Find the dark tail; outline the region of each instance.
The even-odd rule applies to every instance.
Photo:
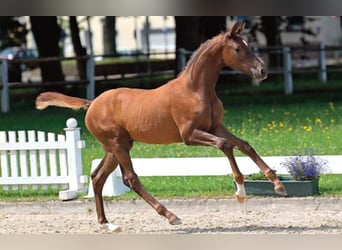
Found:
[[[53,106],[69,108],[77,110],[83,108],[83,109],[87,109],[91,103],[91,101],[89,100],[68,96],[60,93],[54,92],[44,92],[39,95],[36,99],[36,108],[40,110],[47,108],[49,106]]]

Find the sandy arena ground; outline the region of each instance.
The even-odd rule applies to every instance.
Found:
[[[109,221],[120,226],[122,230],[121,234],[281,234],[285,233],[290,234],[342,234],[342,197],[279,198],[275,197],[260,198],[254,197],[249,199],[243,204],[238,204],[233,198],[221,199],[184,199],[161,200],[164,205],[182,219],[182,224],[174,226],[168,224],[167,220],[159,215],[142,200],[128,201],[106,201],[105,206],[106,214]],[[94,201],[82,201],[77,200],[65,202],[59,201],[35,202],[1,202],[0,216],[1,234],[104,234],[109,232],[99,228],[97,222]]]

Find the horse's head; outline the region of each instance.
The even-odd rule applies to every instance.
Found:
[[[252,76],[255,80],[262,80],[266,79],[267,75],[267,68],[265,64],[262,59],[255,55],[245,40],[241,36],[244,30],[245,25],[238,22],[234,24],[234,26],[225,33],[224,38],[223,60],[225,65],[229,67],[234,69],[239,70],[247,74]]]

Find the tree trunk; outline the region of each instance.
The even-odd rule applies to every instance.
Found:
[[[104,50],[104,54],[114,55],[117,53],[116,48],[116,17],[114,16],[107,16],[104,18],[103,33],[103,38]]]
[[[176,30],[176,50],[183,48],[190,51],[195,51],[199,47],[201,43],[211,38],[216,35],[225,30],[226,22],[226,16],[214,16],[210,17],[204,16],[201,17],[197,16],[175,16]],[[178,52],[176,58],[177,62],[179,58]],[[177,74],[180,69],[177,69]]]
[[[193,16],[175,16],[176,32],[176,47],[177,49],[182,48],[193,51],[194,50],[198,47],[200,43],[198,33],[199,35],[199,17]]]
[[[178,51],[182,48],[186,50],[193,51],[198,47],[200,43],[198,38],[199,28],[198,29],[199,23],[199,17],[189,16],[175,16],[176,34],[176,61],[177,63],[179,60],[179,55]],[[176,74],[177,74],[183,69],[180,69],[176,63],[177,67],[176,70]]]
[[[200,20],[199,27],[199,39],[201,43],[217,35],[226,30],[226,16],[201,16],[199,22]]]
[[[56,16],[44,16],[46,17],[38,16],[30,16],[31,27],[39,53],[40,58],[49,57],[59,57],[59,41],[61,33],[61,30],[57,23],[57,19]],[[43,82],[60,81],[64,81],[64,77],[61,64],[61,61],[52,61],[48,62],[44,62],[40,63],[42,78]]]
[[[78,57],[87,55],[86,50],[83,46],[82,46],[79,34],[79,27],[78,25],[76,16],[70,16],[69,19],[69,23],[71,35],[72,42],[75,54]],[[84,59],[77,59],[77,67],[79,75],[80,80],[85,80],[86,78],[86,60]]]
[[[261,19],[262,30],[265,36],[268,48],[269,47],[278,47],[282,46],[281,37],[279,28],[281,24],[281,17],[277,16],[262,16]],[[269,54],[269,65],[277,67],[281,67],[283,63],[282,62],[282,58],[281,54],[277,54],[271,53],[273,54]]]

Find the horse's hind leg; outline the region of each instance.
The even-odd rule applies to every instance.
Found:
[[[120,165],[121,169],[123,173],[123,182],[140,196],[151,206],[155,209],[158,214],[167,218],[168,219],[170,224],[173,225],[181,224],[181,220],[174,214],[171,212],[164,206],[159,202],[145,190],[140,182],[138,177],[133,170],[131,166],[132,165]]]
[[[151,206],[155,209],[158,214],[167,218],[170,224],[175,225],[181,223],[180,219],[159,202],[144,189],[138,177],[133,169],[132,162],[130,157],[129,152],[132,146],[132,142],[124,138],[120,140],[117,139],[112,141],[112,149],[120,164],[120,166],[124,183],[133,190],[147,202]]]
[[[99,224],[105,229],[107,229],[113,232],[119,232],[120,228],[114,224],[110,224],[106,218],[104,210],[103,200],[102,193],[103,187],[107,178],[115,169],[118,165],[118,162],[113,154],[107,152],[105,156],[98,166],[91,175],[93,186],[95,199],[96,209]]]

